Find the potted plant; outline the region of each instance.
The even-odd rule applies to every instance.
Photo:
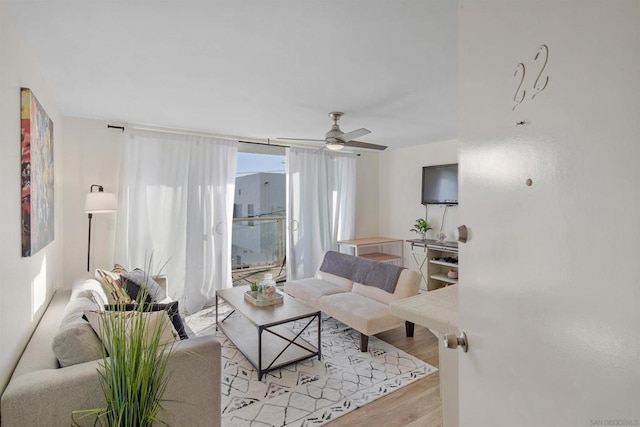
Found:
[[[162,408],[163,396],[166,389],[169,377],[167,370],[167,364],[172,355],[172,344],[164,345],[161,340],[164,330],[161,325],[154,327],[150,324],[145,302],[139,302],[135,311],[125,311],[125,305],[121,304],[121,310],[103,313],[101,318],[103,335],[103,359],[98,370],[101,387],[106,401],[105,407],[77,411],[73,412],[72,424],[77,426],[88,417],[94,420],[92,425],[132,427],[150,427],[156,423],[164,424],[158,416]],[[145,300],[146,291],[142,291],[141,301]]]
[[[251,296],[255,299],[258,299],[259,290],[259,286],[257,282],[250,282],[250,292]]]
[[[425,240],[427,231],[432,229],[426,220],[421,218],[418,218],[415,223],[414,228],[410,229],[411,232],[415,232],[419,234],[421,238],[421,240]]]

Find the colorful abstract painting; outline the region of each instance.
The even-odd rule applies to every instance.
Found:
[[[27,257],[31,256],[54,240],[54,176],[53,123],[30,89],[22,88],[21,93],[21,216],[22,238],[22,256]]]

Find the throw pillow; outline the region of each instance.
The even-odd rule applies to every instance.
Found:
[[[126,316],[125,333],[128,338],[131,332],[132,322],[139,316],[143,316],[147,332],[152,331],[160,330],[161,334],[159,342],[159,346],[165,346],[173,343],[179,339],[177,332],[173,328],[166,311],[146,312],[142,313],[135,311],[124,312],[118,311],[105,311],[101,312],[90,310],[83,312],[91,326],[102,342],[108,353],[111,353],[110,343],[106,340],[104,322],[109,320],[102,317],[107,316]],[[152,333],[147,333],[145,336],[147,344],[151,342]]]
[[[166,293],[150,275],[141,269],[137,268],[130,272],[124,273],[121,276],[125,288],[129,296],[134,300],[140,302],[139,293],[146,293],[145,303],[159,302],[167,297]]]
[[[189,337],[186,331],[182,317],[179,312],[178,301],[174,301],[169,303],[156,303],[146,304],[142,307],[145,312],[166,311],[170,319],[175,330],[178,334],[181,340],[188,339]],[[138,304],[117,304],[115,305],[105,305],[104,308],[107,311],[133,311],[138,310]]]
[[[95,276],[102,284],[105,292],[109,300],[108,303],[127,303],[131,302],[131,299],[122,285],[121,280],[121,273],[119,273],[118,265],[115,266],[116,271],[111,271],[99,269],[96,269]]]
[[[90,361],[97,360],[102,358],[102,345],[100,340],[88,322],[82,318],[85,310],[94,310],[97,308],[90,291],[83,291],[66,305],[62,321],[57,333],[53,338],[52,349],[61,367],[65,367]]]
[[[121,265],[116,263],[111,271],[118,274],[126,273],[128,271]]]

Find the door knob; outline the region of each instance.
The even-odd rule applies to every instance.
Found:
[[[466,225],[462,225],[457,228],[458,232],[458,241],[462,243],[466,243],[468,239],[468,231]]]
[[[445,347],[451,349],[456,349],[459,345],[465,353],[468,351],[468,342],[467,337],[465,332],[461,332],[459,336],[452,334],[445,335],[443,339]]]

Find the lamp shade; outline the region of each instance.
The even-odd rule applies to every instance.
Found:
[[[85,202],[85,213],[104,213],[115,212],[117,209],[117,200],[115,194],[102,192],[92,192],[87,194]]]

